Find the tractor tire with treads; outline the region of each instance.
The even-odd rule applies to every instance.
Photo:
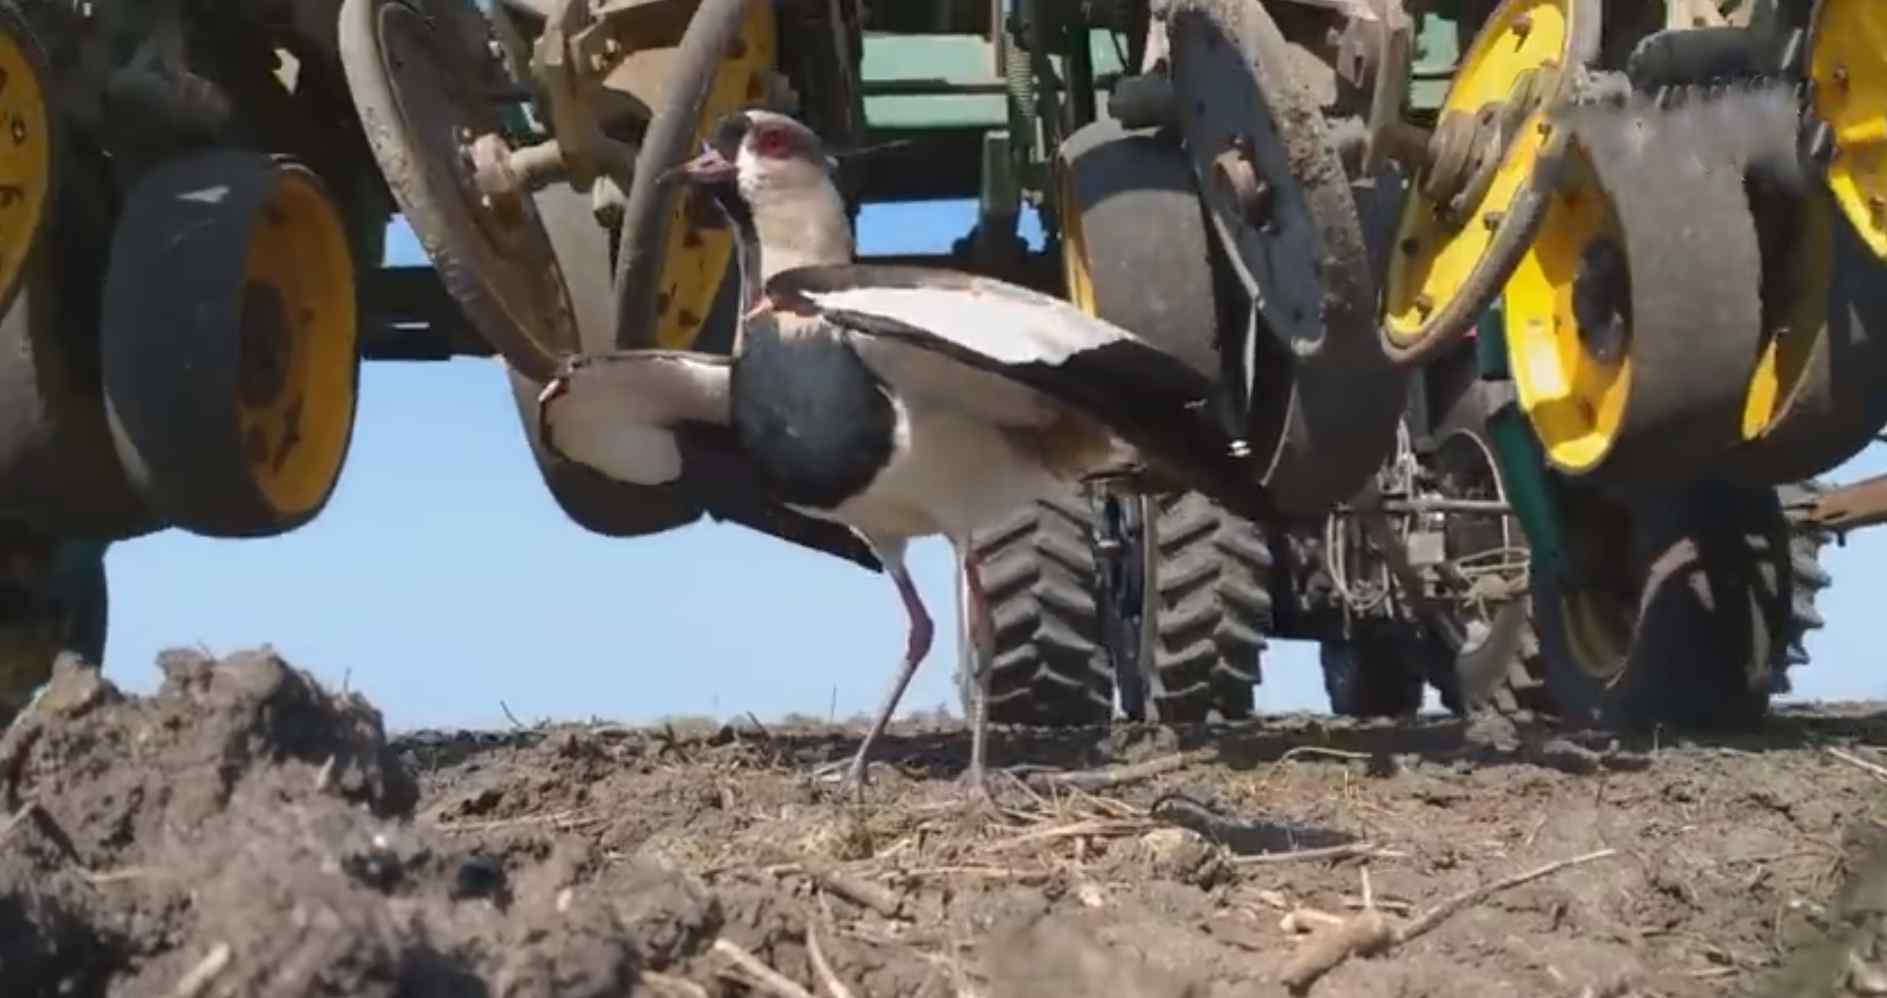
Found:
[[[1831,538],[1830,531],[1805,524],[1794,524],[1790,535],[1790,560],[1792,587],[1790,617],[1783,636],[1781,657],[1776,666],[1772,684],[1772,693],[1785,695],[1793,689],[1787,670],[1808,664],[1810,659],[1805,644],[1808,632],[1823,628],[1825,623],[1816,606],[1818,594],[1834,581],[1821,563],[1821,550]],[[1785,505],[1825,491],[1825,485],[1815,479],[1777,486],[1778,500]]]
[[[1093,548],[1094,512],[1086,497],[1077,492],[1063,499],[1039,502],[1019,512],[999,526],[976,534],[971,541],[981,561],[981,578],[988,596],[994,641],[989,690],[988,718],[992,723],[1055,726],[1076,726],[1106,723],[1113,713],[1111,661],[1101,640],[1099,575]]]
[[[1197,492],[1151,500],[1149,504],[1157,512],[1152,532],[1158,556],[1151,567],[1147,619],[1151,623],[1152,669],[1157,681],[1153,694],[1159,718],[1165,722],[1200,722],[1214,709],[1226,720],[1248,719],[1254,711],[1254,687],[1260,682],[1260,657],[1272,619],[1272,597],[1267,583],[1274,561],[1261,527],[1230,514]]]
[[[1552,696],[1563,720],[1576,725],[1596,722],[1613,728],[1642,729],[1661,724],[1703,729],[1744,728],[1759,724],[1766,712],[1794,616],[1792,540],[1774,490],[1699,482],[1634,501],[1629,558],[1639,592],[1610,596],[1632,632],[1628,642],[1579,642],[1578,619],[1590,619],[1589,610],[1572,617],[1556,579],[1543,575],[1535,579],[1533,597]]]
[[[1319,656],[1331,712],[1338,716],[1365,718],[1405,716],[1419,709],[1424,697],[1424,673],[1409,660],[1418,653],[1410,648],[1412,642],[1399,635],[1393,638],[1373,635],[1350,640],[1332,640],[1319,642]]]

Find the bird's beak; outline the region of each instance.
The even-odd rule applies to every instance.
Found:
[[[709,184],[727,181],[735,176],[737,167],[712,146],[707,146],[700,155],[669,170],[662,177],[663,182],[669,182],[679,176],[695,184]]]

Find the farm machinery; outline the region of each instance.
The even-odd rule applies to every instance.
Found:
[[[566,516],[604,537],[644,536],[713,516],[826,551],[834,535],[768,514],[706,460],[679,485],[650,490],[608,481],[542,451],[534,431],[536,391],[562,353],[627,346],[731,349],[736,288],[731,237],[694,193],[660,180],[728,109],[761,104],[798,114],[834,149],[849,204],[974,198],[977,222],[947,255],[913,258],[1045,288],[1168,349],[1218,381],[1215,410],[1253,450],[1289,519],[1251,524],[1194,495],[1116,495],[1080,490],[1028,509],[977,539],[997,628],[991,718],[1006,723],[1081,724],[1125,714],[1177,722],[1249,716],[1266,636],[1319,641],[1333,709],[1362,716],[1409,713],[1431,683],[1453,709],[1527,707],[1612,723],[1741,724],[1760,718],[1827,579],[1815,562],[1826,528],[1855,513],[1812,481],[1863,448],[1887,419],[1875,345],[1887,332],[1887,13],[1870,0],[1082,0],[269,0],[229,8],[183,0],[0,0],[0,106],[10,127],[0,203],[0,525],[13,589],[0,712],[37,682],[57,650],[103,647],[103,545],[167,527],[238,539],[291,531],[319,514],[346,458],[360,361],[501,357],[542,480]],[[418,235],[432,266],[383,266],[385,228],[397,211]],[[1043,222],[1040,250],[1019,236],[1027,212]]]

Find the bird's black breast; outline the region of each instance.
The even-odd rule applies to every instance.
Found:
[[[818,334],[784,337],[771,325],[757,324],[747,330],[731,372],[732,421],[743,446],[772,482],[781,501],[817,508],[832,508],[865,488],[890,459],[896,415],[884,386],[851,348],[835,336]]]

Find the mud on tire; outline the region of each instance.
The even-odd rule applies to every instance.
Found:
[[[1254,710],[1254,688],[1260,680],[1260,654],[1265,645],[1264,633],[1272,627],[1272,598],[1267,584],[1274,560],[1261,527],[1230,514],[1197,493],[1151,499],[1157,555],[1148,617],[1152,623],[1153,671],[1159,681],[1153,695],[1161,721],[1199,722],[1215,708],[1225,720],[1248,719]]]
[[[971,542],[981,561],[981,577],[988,596],[995,646],[991,666],[988,718],[992,723],[1056,726],[1076,726],[1107,723],[1113,711],[1111,661],[1100,638],[1099,587],[1092,538],[1094,515],[1086,496],[1075,492],[1063,498],[1037,503],[1013,515],[1003,524],[975,535]]]

